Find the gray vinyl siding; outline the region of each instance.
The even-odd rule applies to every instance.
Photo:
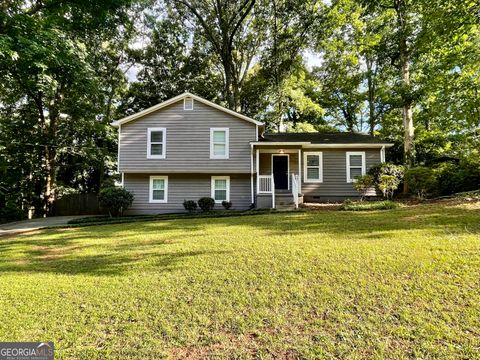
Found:
[[[366,172],[374,165],[380,163],[380,149],[349,149],[310,149],[302,150],[302,167],[301,171],[302,175],[302,187],[301,191],[304,195],[305,201],[324,201],[341,200],[347,198],[359,198],[359,194],[354,188],[352,183],[347,183],[346,156],[346,152],[365,152],[366,166]],[[304,152],[318,152],[323,152],[323,183],[306,183],[304,180]],[[272,171],[271,153],[259,153],[259,169],[260,175],[271,175]],[[290,160],[289,164],[290,174],[298,174],[298,153],[290,153]],[[378,196],[379,194],[372,188],[367,194],[367,196]]]
[[[119,166],[119,172],[128,173],[250,173],[251,159],[251,151],[249,141],[256,141],[256,125],[199,102],[195,101],[193,110],[187,111],[183,109],[183,100],[133,121],[122,125],[120,133]],[[166,128],[166,159],[147,159],[147,128],[160,127]],[[229,159],[210,159],[210,128],[229,128]]]
[[[367,173],[369,168],[376,164],[380,163],[380,149],[322,149],[323,155],[323,183],[306,183],[302,179],[302,190],[306,201],[311,201],[334,200],[350,197],[354,198],[360,195],[354,188],[352,183],[347,183],[346,160],[346,152],[365,152],[366,166]],[[372,196],[376,195],[374,189],[367,195]],[[316,151],[310,149],[307,151]]]
[[[211,175],[205,174],[152,174],[124,173],[124,185],[125,189],[133,193],[135,197],[132,206],[127,212],[130,214],[153,214],[184,211],[183,200],[197,200],[202,197],[211,197]],[[248,209],[251,203],[251,189],[250,174],[216,174],[215,176],[230,176],[230,201],[232,201],[232,209]],[[149,197],[150,175],[168,176],[168,203],[149,203]],[[222,208],[221,204],[216,204],[216,208]]]

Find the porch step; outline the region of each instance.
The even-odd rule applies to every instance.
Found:
[[[275,207],[278,209],[291,209],[295,208],[295,204],[294,202],[293,195],[290,193],[276,193],[275,196]]]

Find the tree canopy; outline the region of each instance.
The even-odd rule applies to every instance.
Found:
[[[268,131],[345,131],[370,133],[393,141],[396,145],[388,155],[390,159],[408,166],[430,164],[449,159],[478,158],[480,150],[480,4],[470,0],[336,0],[328,1],[244,0],[240,1],[154,0],[59,1],[55,0],[5,0],[0,5],[0,206],[11,203],[24,209],[34,206],[38,214],[47,212],[56,197],[68,192],[96,192],[115,179],[116,133],[109,125],[111,121],[144,109],[185,91],[189,91],[265,122]]]

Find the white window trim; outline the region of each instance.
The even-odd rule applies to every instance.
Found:
[[[168,176],[150,176],[149,187],[149,202],[152,203],[167,203],[168,201]],[[153,181],[158,179],[163,179],[164,181],[164,199],[162,200],[154,200],[153,197]]]
[[[323,152],[304,152],[303,165],[304,163],[304,182],[307,183],[323,183]],[[308,171],[307,171],[309,167],[307,163],[307,156],[309,156],[310,155],[315,155],[319,157],[319,178],[317,179],[309,179],[308,176]],[[309,166],[312,167],[313,169],[313,166]]]
[[[229,128],[210,128],[210,159],[229,159]],[[214,152],[214,132],[216,131],[225,131],[225,155],[215,155]]]
[[[226,180],[226,201],[230,201],[230,176],[212,176],[211,179],[211,198],[214,199],[216,204],[221,204],[223,200],[216,200],[215,197],[215,180]]]
[[[165,159],[166,157],[166,128],[147,128],[147,159]],[[162,154],[160,155],[152,155],[151,152],[151,144],[152,146],[151,137],[151,133],[156,131],[162,131],[163,136],[162,139]],[[156,144],[158,143],[153,143]]]
[[[346,177],[347,183],[352,183],[356,181],[357,180],[350,178],[351,173],[350,172],[351,168],[350,163],[350,156],[353,155],[361,155],[362,159],[362,163],[361,174],[362,176],[366,175],[366,159],[365,152],[346,152]]]
[[[189,111],[193,110],[194,106],[194,99],[191,97],[185,97],[184,100],[184,110]],[[191,100],[191,108],[187,107],[187,100]]]

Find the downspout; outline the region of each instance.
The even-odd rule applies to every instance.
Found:
[[[254,145],[251,143],[251,170],[251,204],[254,204],[255,201],[254,196],[254,166],[253,151]],[[258,130],[258,125],[257,128]]]

